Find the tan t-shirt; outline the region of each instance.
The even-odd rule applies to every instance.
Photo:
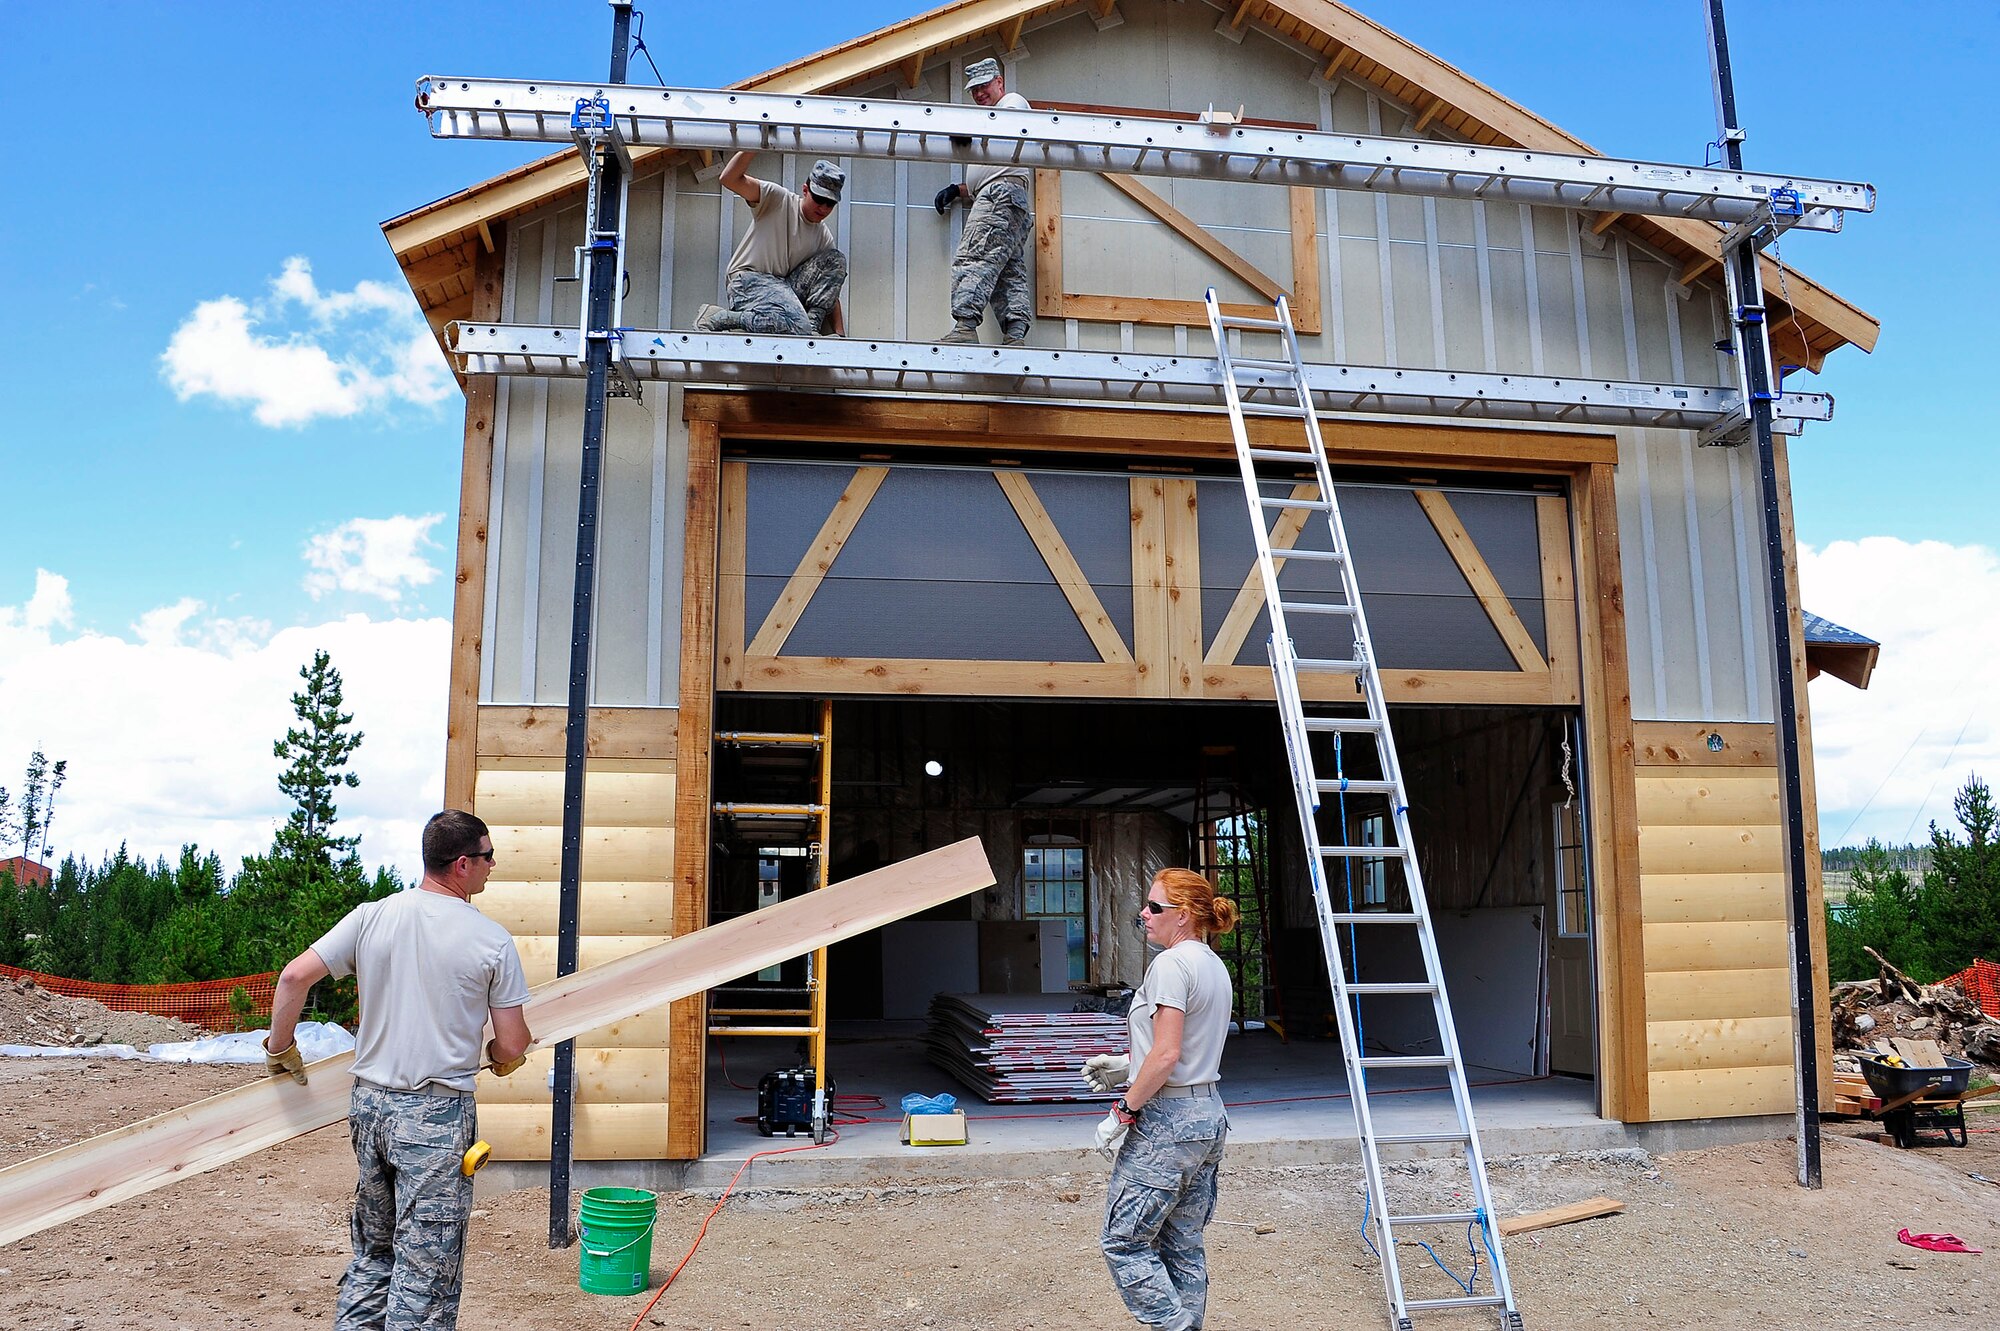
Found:
[[[1128,1019],[1131,1066],[1135,1077],[1154,1043],[1154,1013],[1158,1007],[1174,1007],[1185,1013],[1181,1054],[1164,1084],[1171,1086],[1201,1085],[1219,1080],[1221,1059],[1231,1018],[1232,988],[1227,967],[1204,941],[1189,939],[1161,952],[1152,962],[1133,998]]]
[[[752,222],[731,257],[726,274],[728,278],[745,269],[781,277],[814,254],[837,243],[830,221],[811,223],[804,220],[799,196],[779,185],[751,178],[761,188],[758,203],[751,208]]]
[[[447,895],[415,888],[355,908],[311,947],[334,977],[357,975],[361,1017],[352,1072],[357,1080],[387,1090],[436,1093],[441,1089],[471,1092],[482,1059],[484,1030],[490,1010],[525,1004],[530,993],[513,939],[506,929],[467,903]]]
[[[1032,178],[1026,167],[979,165],[967,165],[965,183],[968,194],[976,196],[986,185],[997,179],[1016,179],[1025,187],[1032,188]],[[995,104],[993,109],[1033,110],[1030,103],[1018,93],[1008,92]]]

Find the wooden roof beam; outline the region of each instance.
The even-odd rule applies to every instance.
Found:
[[[1019,49],[1022,32],[1026,19],[1026,14],[1022,13],[1015,16],[1002,27],[1001,34],[1000,53],[1005,54]]]
[[[1596,215],[1590,224],[1589,229],[1592,235],[1601,235],[1607,231],[1625,215],[1621,212],[1607,211]]]
[[[1412,132],[1413,136],[1422,135],[1440,113],[1447,109],[1447,104],[1442,96],[1432,96],[1423,112],[1415,123]]]
[[[1689,261],[1683,268],[1678,278],[1678,284],[1686,288],[1709,271],[1719,266],[1719,258],[1713,255],[1698,256]]]
[[[1356,51],[1351,47],[1341,45],[1335,50],[1320,77],[1323,82],[1331,82],[1356,59]]]
[[[1251,9],[1256,0],[1240,0],[1228,22],[1228,26],[1233,30],[1240,30],[1248,16]]]
[[[922,69],[928,52],[918,51],[907,58],[900,67],[902,85],[905,89],[913,90],[920,86],[922,79]]]

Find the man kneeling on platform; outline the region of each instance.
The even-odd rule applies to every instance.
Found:
[[[749,204],[753,220],[729,261],[725,287],[726,306],[703,305],[695,322],[698,330],[812,336],[826,331],[845,336],[844,318],[839,297],[848,275],[848,259],[837,247],[828,218],[840,200],[847,173],[824,158],[813,164],[801,194],[747,175],[751,152],[733,154],[719,176],[721,184]]]

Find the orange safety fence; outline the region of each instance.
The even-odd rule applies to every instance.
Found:
[[[1970,966],[1941,982],[1960,989],[1990,1017],[2000,1019],[2000,963],[1976,958]]]
[[[15,980],[27,980],[44,989],[62,996],[94,1000],[113,1010],[143,1012],[178,1019],[210,1029],[235,1029],[240,1015],[229,1006],[231,993],[240,987],[249,997],[251,1015],[269,1015],[273,1004],[277,972],[183,984],[114,984],[68,979],[0,964],[0,976]]]

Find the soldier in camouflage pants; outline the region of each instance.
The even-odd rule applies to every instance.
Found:
[[[1202,1327],[1209,1285],[1203,1234],[1216,1204],[1219,1168],[1227,1138],[1227,1123],[1221,1098],[1213,1095],[1201,1098],[1161,1098],[1145,1103],[1117,1155],[1109,1184],[1101,1244],[1110,1272],[1129,1311],[1144,1326],[1180,1331]]]
[[[736,272],[727,280],[727,308],[705,306],[696,327],[703,331],[740,331],[748,333],[811,336],[825,332],[848,276],[848,260],[840,250],[828,248],[811,255],[782,277],[748,269]]]
[[[474,1098],[385,1090],[357,1083],[350,1100],[350,1134],[360,1170],[350,1227],[354,1256],[341,1281],[334,1331],[384,1327],[404,1331],[456,1327],[467,1227],[474,1189],[471,1177],[460,1172],[462,1159],[477,1138]]]
[[[956,326],[977,328],[989,303],[1008,343],[1022,342],[1033,323],[1033,304],[1027,264],[1027,243],[1033,228],[1033,213],[1027,187],[1014,178],[1002,177],[986,185],[973,199],[951,268],[951,310]]]

